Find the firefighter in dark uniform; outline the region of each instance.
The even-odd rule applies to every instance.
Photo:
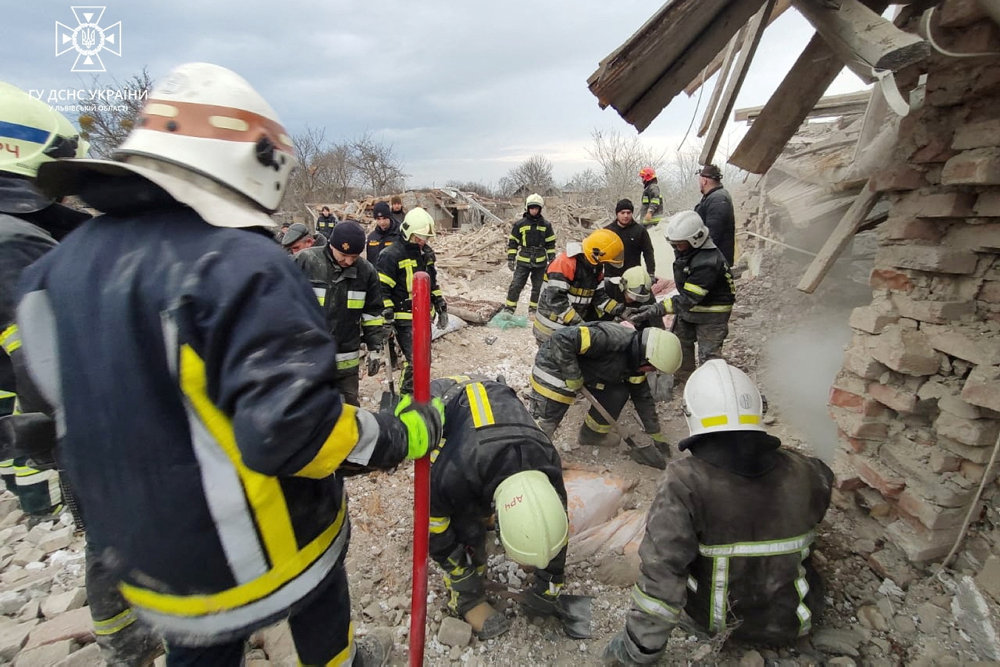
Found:
[[[24,273],[17,314],[30,376],[58,416],[62,428],[61,461],[81,500],[90,533],[110,556],[124,599],[168,639],[168,665],[240,665],[250,633],[287,617],[301,663],[381,664],[392,644],[383,636],[354,642],[344,559],[350,532],[341,471],[394,467],[405,457],[419,456],[440,439],[442,412],[439,405],[417,406],[405,396],[394,413],[369,413],[344,403],[334,386],[336,346],[307,280],[271,239],[269,231],[295,162],[291,142],[270,106],[239,75],[216,65],[193,63],[174,68],[152,91],[135,127],[115,153],[116,160],[60,160],[42,166],[38,184],[51,194],[73,193],[104,214],[84,224]],[[241,119],[240,129],[209,122],[222,113]]]
[[[642,266],[634,266],[624,272],[620,277],[612,278],[605,278],[602,288],[607,299],[602,306],[602,315],[599,319],[611,321],[627,319],[629,315],[637,312],[642,308],[651,303],[653,299],[652,288],[652,279]]]
[[[396,339],[405,358],[401,379],[401,392],[411,393],[413,380],[412,363],[413,346],[412,337],[412,319],[413,275],[422,270],[430,276],[431,300],[437,316],[437,326],[443,330],[448,324],[447,305],[437,281],[434,251],[426,242],[435,236],[434,219],[423,208],[415,207],[408,212],[400,229],[402,240],[390,246],[381,252],[376,263],[383,297],[383,315],[387,323],[393,323]]]
[[[678,384],[684,381],[695,368],[695,358],[700,363],[720,356],[723,343],[728,334],[728,325],[735,298],[735,291],[729,267],[720,250],[716,247],[699,215],[692,211],[684,211],[671,216],[667,226],[666,235],[674,250],[675,260],[673,265],[674,279],[679,293],[671,298],[644,308],[629,319],[636,323],[652,322],[672,312],[675,316],[672,330],[681,341],[683,352],[683,364],[675,377]],[[696,341],[698,345],[697,358],[694,351]]]
[[[673,373],[680,364],[680,346],[675,336],[661,329],[648,328],[641,332],[616,322],[596,322],[560,329],[541,345],[536,356],[530,381],[533,390],[534,416],[541,430],[551,437],[574,400],[578,390],[584,385],[615,420],[631,397],[645,431],[657,446],[647,445],[630,450],[629,455],[639,462],[662,468],[668,444],[660,429],[655,403],[646,380],[646,372],[655,369],[665,373]],[[579,432],[579,443],[586,445],[600,445],[613,427],[592,405]]]
[[[536,316],[533,325],[533,333],[539,344],[547,339],[554,331],[601,317],[607,305],[606,296],[601,288],[604,277],[603,270],[605,265],[617,266],[622,263],[624,254],[622,241],[615,233],[605,229],[600,229],[591,233],[582,242],[569,242],[565,252],[561,253],[548,266]]]
[[[720,360],[710,360],[692,374],[684,390],[684,404],[690,435],[678,447],[692,453],[669,464],[648,513],[645,537],[639,549],[641,565],[624,631],[611,640],[604,653],[605,664],[630,665],[657,663],[683,610],[699,627],[713,634],[731,631],[733,639],[753,644],[788,645],[809,633],[824,606],[823,583],[811,560],[817,527],[829,506],[834,473],[822,461],[780,447],[780,441],[762,429],[763,401],[753,382],[744,373]]]
[[[644,167],[638,172],[644,188],[642,194],[639,220],[646,227],[656,225],[662,220],[664,208],[655,171],[652,167]]]
[[[316,220],[315,226],[317,234],[321,234],[328,240],[338,222],[337,217],[331,213],[329,207],[324,205],[321,210]]]
[[[556,255],[555,246],[556,236],[551,224],[540,214],[545,202],[538,193],[527,196],[525,213],[522,219],[514,223],[508,240],[507,259],[508,268],[514,273],[508,291],[504,309],[511,313],[515,312],[520,295],[530,276],[532,286],[529,303],[529,315],[537,310],[539,294],[543,284],[546,268]]]
[[[399,229],[400,225],[391,216],[389,205],[384,202],[379,202],[374,205],[373,211],[374,227],[368,236],[366,258],[372,265],[376,264],[379,254],[388,247],[401,240]]]
[[[430,554],[443,569],[449,594],[448,610],[469,622],[482,640],[494,637],[509,629],[508,619],[487,602],[484,589],[487,522],[496,511],[499,536],[508,558],[522,565],[534,567],[534,584],[521,598],[529,614],[558,616],[570,637],[589,637],[589,599],[562,594],[568,537],[565,489],[560,458],[548,437],[538,428],[512,388],[501,383],[462,376],[434,380],[431,393],[444,399],[446,430],[441,444],[431,452],[431,519]]]
[[[336,365],[337,373],[336,386],[346,403],[359,407],[360,347],[363,339],[368,351],[367,368],[369,376],[374,376],[379,370],[384,334],[383,306],[377,271],[369,262],[360,256],[365,246],[365,233],[358,222],[346,220],[337,224],[331,233],[330,243],[323,247],[305,249],[294,256],[294,261],[305,272],[325,313],[328,329],[337,342]]]

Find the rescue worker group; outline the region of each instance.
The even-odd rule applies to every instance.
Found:
[[[413,401],[413,274],[428,273],[436,326],[446,328],[449,317],[435,268],[434,219],[420,207],[404,212],[399,198],[375,204],[373,231],[322,210],[315,234],[295,223],[275,235],[273,220],[296,162],[291,142],[272,107],[240,75],[219,66],[196,62],[179,66],[154,87],[135,127],[110,159],[87,159],[88,145],[67,118],[12,85],[0,84],[0,374],[4,413],[0,426],[4,481],[34,522],[69,509],[86,538],[86,588],[97,642],[108,665],[146,665],[166,649],[167,665],[240,665],[251,632],[287,618],[301,664],[384,664],[392,650],[392,633],[375,631],[355,640],[345,562],[351,528],[343,477],[396,468],[405,460],[431,457],[430,554],[443,571],[448,609],[484,640],[508,632],[517,609],[495,609],[486,595],[487,542],[497,537],[507,557],[534,575],[517,597],[523,614],[553,618],[571,638],[590,638],[591,598],[564,592],[569,526],[561,460],[550,438],[579,394],[591,404],[577,436],[584,445],[616,445],[624,437],[633,460],[662,470],[639,552],[641,567],[624,626],[602,650],[605,664],[652,664],[662,658],[675,625],[750,643],[784,645],[809,632],[822,609],[824,588],[809,554],[830,499],[832,474],[824,463],[785,448],[764,430],[765,401],[749,376],[720,357],[734,301],[732,207],[718,168],[708,164],[697,173],[703,197],[698,209],[665,216],[653,168],[639,172],[644,188],[638,219],[629,199],[618,201],[613,222],[559,251],[540,196],[531,194],[509,237],[507,261],[513,275],[504,309],[513,313],[528,279],[537,349],[527,404],[500,378],[457,376],[433,380],[430,404]],[[361,364],[370,377],[399,368],[399,391],[374,412],[359,407]],[[655,407],[671,393],[681,392],[689,436],[670,448]],[[660,298],[651,235],[662,234],[673,247],[675,293]],[[615,422],[631,398],[649,442],[626,438]],[[69,195],[99,213],[93,217],[60,203]]]

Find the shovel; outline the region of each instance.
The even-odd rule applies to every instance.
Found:
[[[586,387],[582,386],[579,391],[614,429],[629,447],[629,457],[638,463],[663,470],[666,466],[666,459],[663,453],[656,447],[652,445],[640,446],[636,443],[631,434],[623,429],[620,425]]]
[[[386,371],[388,388],[388,392],[383,392],[380,399],[380,403],[379,407],[380,411],[388,411],[393,410],[398,402],[398,397],[395,389],[394,378],[395,363],[398,359],[396,348],[396,342],[394,330],[391,324],[386,337],[385,346],[388,351],[388,359],[386,365]]]
[[[592,636],[591,626],[592,614],[592,596],[583,595],[561,594],[557,597],[553,610],[539,608],[533,605],[528,592],[514,592],[503,590],[496,590],[498,596],[515,600],[521,603],[528,614],[534,616],[555,615],[563,626],[565,633],[570,637],[576,639],[586,639]],[[488,589],[494,588],[493,584],[487,584]]]

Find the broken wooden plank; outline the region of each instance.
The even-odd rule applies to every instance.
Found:
[[[930,45],[917,35],[903,31],[858,0],[840,0],[836,3],[830,3],[823,0],[792,0],[793,4],[813,26],[845,64],[866,83],[874,82],[872,70],[889,70],[894,72],[927,58],[931,52]]]
[[[727,84],[709,132],[705,140],[700,158],[700,164],[710,164],[720,141],[722,133],[755,53],[766,25],[765,18],[770,15],[776,0],[768,0],[752,19],[747,29],[748,41],[741,52],[734,71]]]
[[[863,223],[879,197],[879,193],[874,190],[873,180],[869,179],[853,203],[847,211],[803,276],[797,286],[800,291],[812,294]]]
[[[720,70],[720,74],[704,112],[703,118],[696,135],[698,137],[703,137],[708,130],[714,117],[717,106],[735,57],[738,52],[737,44],[742,45],[745,32],[745,28],[741,28],[739,32],[731,39],[727,47],[724,61]]]
[[[830,116],[836,116],[865,113],[871,94],[870,89],[857,92],[838,95],[825,96],[807,113],[807,118]],[[734,120],[739,121],[753,122],[758,118],[764,107],[759,105],[735,110],[734,115]]]

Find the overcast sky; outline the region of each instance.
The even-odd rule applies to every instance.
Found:
[[[375,0],[364,2],[288,0],[277,2],[218,0],[155,0],[108,3],[99,24],[103,29],[121,21],[121,56],[101,52],[106,74],[72,73],[76,52],[55,56],[57,20],[73,30],[78,24],[69,3],[35,0],[8,4],[0,56],[7,65],[3,78],[25,89],[49,90],[91,88],[94,75],[103,83],[126,79],[146,66],[155,79],[182,62],[205,61],[229,67],[244,76],[270,102],[289,131],[296,134],[309,126],[325,129],[330,140],[349,139],[369,130],[378,140],[392,144],[412,187],[443,185],[448,179],[495,184],[508,170],[535,153],[552,161],[557,182],[562,183],[582,169],[596,166],[585,153],[593,128],[636,134],[612,109],[601,110],[585,82],[601,60],[624,41],[660,6],[658,2],[577,0],[573,2],[466,2]],[[763,105],[806,44],[813,30],[791,9],[766,31],[736,106]],[[657,151],[675,152],[693,116],[698,98],[680,94],[640,137]],[[828,92],[842,93],[863,87],[854,76],[843,72]],[[743,127],[734,123],[720,150],[734,149]]]

